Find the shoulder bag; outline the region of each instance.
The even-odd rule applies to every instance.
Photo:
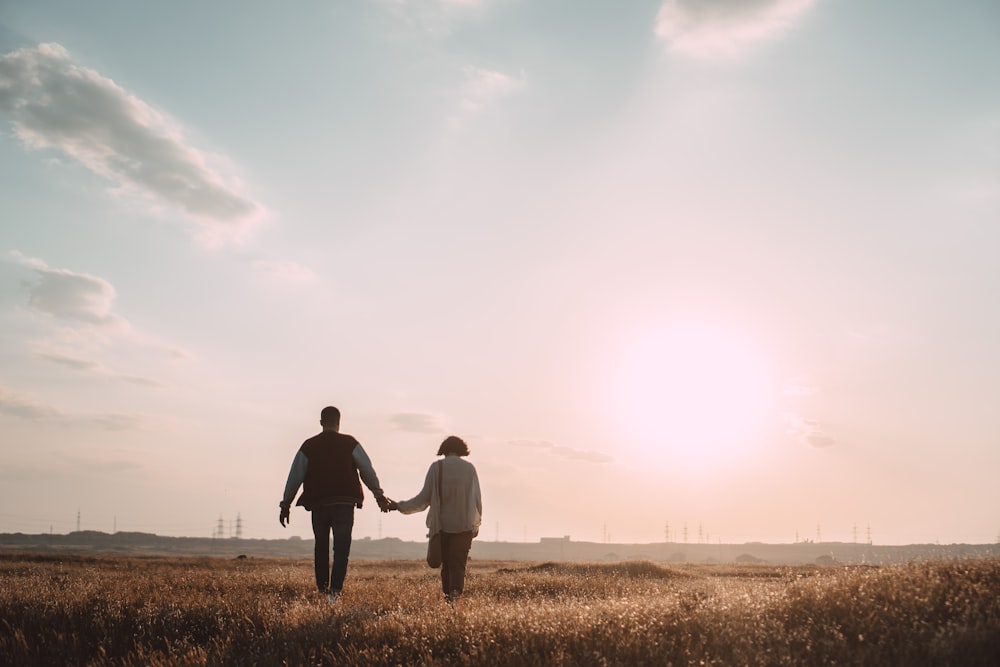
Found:
[[[437,470],[437,503],[432,493],[431,510],[437,514],[437,520],[435,523],[438,529],[429,539],[427,554],[427,562],[428,566],[435,569],[440,567],[442,563],[441,529],[440,520],[441,484],[442,476],[441,467],[442,461],[436,462]]]

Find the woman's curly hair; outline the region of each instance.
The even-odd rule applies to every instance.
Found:
[[[469,455],[470,451],[465,441],[456,436],[448,436],[441,444],[437,453],[438,456],[451,454],[455,454],[459,456],[465,456]]]

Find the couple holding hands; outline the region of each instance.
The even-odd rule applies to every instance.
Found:
[[[304,490],[296,503],[310,512],[315,539],[314,560],[316,583],[319,591],[334,603],[342,590],[347,571],[355,508],[361,508],[363,501],[361,481],[370,489],[383,513],[396,510],[404,514],[416,513],[431,508],[427,516],[428,536],[440,546],[442,591],[449,602],[454,602],[463,592],[466,567],[472,540],[477,534],[481,523],[482,503],[478,476],[474,466],[462,457],[469,455],[469,448],[462,439],[450,435],[441,444],[436,455],[444,457],[432,463],[427,472],[421,492],[409,500],[393,501],[385,496],[367,453],[353,436],[340,432],[340,411],[332,406],[321,410],[322,432],[306,440],[296,454],[289,473],[280,507],[279,521],[283,527],[290,521],[290,506],[301,485]],[[330,567],[330,539],[333,535],[333,563]]]

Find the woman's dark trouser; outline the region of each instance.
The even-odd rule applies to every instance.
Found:
[[[463,593],[467,562],[473,536],[473,532],[469,531],[458,533],[441,532],[442,564],[441,571],[442,589],[445,595],[453,597]]]
[[[344,504],[336,504],[313,509],[311,513],[312,523],[315,539],[314,562],[317,588],[321,592],[341,590],[346,576],[351,545],[354,519],[354,505]],[[330,566],[330,536],[332,531],[333,537],[333,558],[332,573]]]

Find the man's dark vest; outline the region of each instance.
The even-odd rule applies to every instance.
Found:
[[[363,496],[360,479],[353,456],[353,450],[360,443],[352,436],[331,431],[325,431],[304,442],[300,449],[307,459],[307,469],[303,486],[303,492],[296,504],[304,506],[308,511],[321,506],[339,503],[351,503],[360,508],[363,502]]]

